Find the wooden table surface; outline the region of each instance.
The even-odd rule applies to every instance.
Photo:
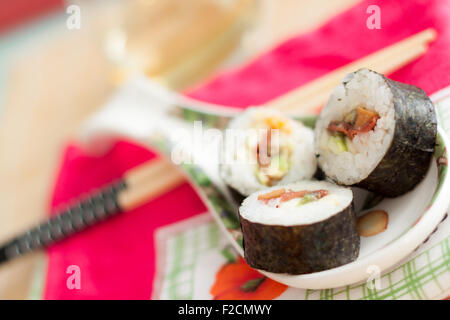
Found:
[[[62,150],[69,140],[75,136],[81,122],[100,106],[114,90],[111,79],[111,67],[104,56],[99,33],[93,25],[75,32],[66,30],[62,23],[56,23],[54,28],[59,30],[51,37],[8,60],[6,72],[4,94],[0,116],[0,214],[0,242],[36,223],[45,217]],[[267,33],[271,32],[269,42],[265,41],[258,50],[281,40],[294,33],[301,33],[316,27],[332,16],[354,4],[358,0],[292,0],[272,1],[263,1],[268,8],[262,16],[262,22],[249,40],[267,39]],[[0,266],[0,299],[28,299],[32,289],[40,291],[42,288],[32,283],[33,273],[46,271],[36,269],[38,265],[45,265],[45,254],[41,252],[32,254]]]

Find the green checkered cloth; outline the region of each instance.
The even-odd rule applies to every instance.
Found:
[[[394,268],[382,274],[380,278],[372,282],[330,289],[318,290],[308,290],[289,288],[278,298],[320,300],[346,299],[351,300],[359,299],[370,300],[393,299],[443,299],[449,294],[450,286],[450,251],[449,247],[450,237],[439,240],[442,235],[450,230],[450,222],[446,219],[444,229],[438,232],[411,257]],[[213,221],[208,221],[188,230],[180,231],[165,242],[167,261],[166,268],[156,276],[162,280],[162,290],[156,298],[169,299],[207,299],[209,292],[214,280],[213,276],[226,261],[221,255],[222,249],[227,246],[227,241]],[[214,268],[211,261],[219,261],[218,265]],[[208,269],[213,271],[208,278]]]

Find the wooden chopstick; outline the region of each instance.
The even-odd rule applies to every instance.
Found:
[[[128,211],[174,188],[184,182],[185,178],[178,168],[175,167],[172,163],[167,160],[162,158],[158,158],[144,163],[126,172],[123,178],[127,188],[122,191],[118,194],[118,204],[124,211]]]
[[[337,84],[331,83],[328,86],[322,85],[324,87],[318,87],[315,93],[308,97],[302,97],[302,93],[298,97],[292,96],[287,96],[285,99],[277,101],[273,106],[270,102],[268,106],[269,107],[277,109],[281,111],[294,114],[298,116],[305,115],[317,114],[320,109],[328,100],[333,90],[339,82]],[[416,59],[426,53],[428,47],[424,45],[420,45],[411,49],[410,51],[405,51],[401,57],[397,55],[393,55],[390,60],[387,59],[391,64],[400,67]],[[368,69],[376,71],[382,74],[388,74],[393,71],[385,71],[377,65],[373,67],[368,66]],[[355,71],[359,69],[355,67]]]
[[[427,29],[392,45],[387,47],[356,61],[335,70],[305,85],[267,103],[262,106],[278,109],[282,111],[300,111],[306,114],[310,114],[325,103],[334,87],[338,85],[346,74],[365,67],[384,74],[393,72],[424,54],[428,48],[428,44],[436,38],[436,31],[432,29]],[[125,175],[125,179],[130,186],[127,190],[119,194],[119,202],[124,209],[128,210],[175,187],[184,181],[183,175],[166,160],[159,159],[145,164],[131,170]]]
[[[333,88],[337,86],[345,75],[362,68],[368,68],[383,74],[388,74],[398,69],[424,54],[428,47],[428,43],[432,42],[436,37],[436,31],[430,28],[418,33],[403,40],[360,59],[335,70],[301,87],[279,97],[265,104],[265,106],[285,111],[296,111],[296,113],[308,114],[312,113],[325,104]]]

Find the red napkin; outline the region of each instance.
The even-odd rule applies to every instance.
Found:
[[[289,40],[240,70],[233,70],[221,75],[208,84],[190,92],[190,96],[210,102],[243,107],[262,103],[345,64],[429,27],[435,28],[438,32],[438,38],[431,46],[426,55],[391,75],[393,79],[417,85],[431,93],[450,84],[450,2],[437,0],[423,1],[401,1],[373,0],[363,2],[350,10],[336,17],[318,30]],[[55,246],[48,250],[49,262],[44,299],[72,299],[76,298],[117,299],[125,298],[150,299],[155,266],[153,231],[159,227],[204,212],[205,208],[192,189],[186,184],[139,208],[124,214]],[[88,156],[75,146],[69,146],[65,152],[53,195],[52,208],[82,193],[112,180],[129,168],[155,156],[152,152],[122,140],[107,155],[97,158]],[[67,288],[67,268],[71,265],[78,265],[81,271],[82,290],[71,290]],[[366,26],[368,5],[378,5],[381,10],[381,29],[369,30]]]
[[[155,271],[155,258],[153,233],[156,228],[176,222],[206,211],[205,207],[187,183],[153,201],[132,211],[109,220],[95,227],[52,247],[48,250],[49,260],[45,299],[148,299],[151,295],[153,275]],[[103,157],[94,157],[86,155],[77,146],[71,145],[67,147],[56,183],[52,204],[53,208],[70,200],[95,187],[102,186],[121,176],[127,170],[156,156],[151,151],[127,142],[119,142]],[[81,279],[81,290],[70,290],[66,284],[68,277],[67,268],[72,265],[79,267]]]
[[[31,1],[27,0],[0,0],[0,31],[4,31],[24,21],[37,17],[37,16],[50,13],[52,11],[60,10],[64,6],[63,0],[35,0]]]
[[[377,0],[379,1],[366,1],[339,15],[317,30],[313,32],[290,39],[271,51],[263,55],[251,64],[242,69],[234,70],[224,73],[214,80],[190,93],[192,97],[214,103],[244,107],[263,103],[329,72],[330,71],[403,39],[427,28],[432,27],[438,31],[438,38],[431,46],[426,55],[391,75],[392,79],[419,86],[429,94],[450,84],[450,1],[428,0],[402,1]],[[379,5],[381,12],[381,29],[368,29],[365,22],[369,16],[366,12],[368,5]]]

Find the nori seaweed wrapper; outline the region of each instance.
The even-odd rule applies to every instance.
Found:
[[[243,234],[244,255],[247,262],[251,267],[258,269],[276,273],[303,274],[326,270],[346,264],[353,261],[358,257],[360,245],[360,239],[357,229],[355,212],[352,204],[344,210],[322,221],[307,225],[285,226],[254,223],[240,216],[240,221]]]
[[[328,179],[327,178],[325,174],[322,169],[318,166],[316,171],[313,177],[313,179],[320,180],[318,181],[324,180]]]
[[[434,105],[423,90],[415,86],[405,84],[391,80],[383,76],[392,93],[395,111],[395,126],[393,140],[384,157],[370,175],[355,186],[357,186],[388,197],[395,197],[403,194],[413,189],[425,176],[429,168],[436,141],[437,131],[437,120]]]

